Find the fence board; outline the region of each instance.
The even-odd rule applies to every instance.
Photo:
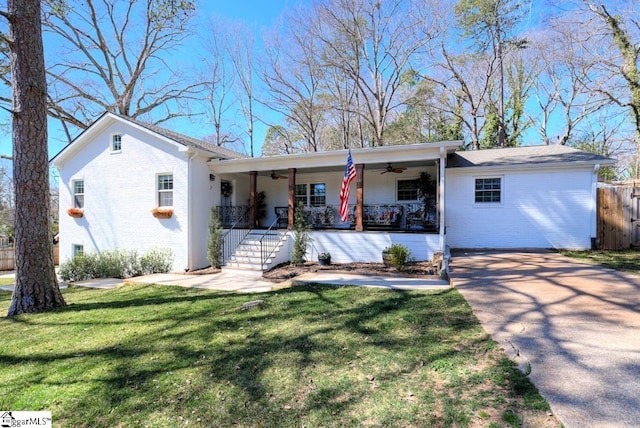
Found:
[[[605,250],[621,250],[630,248],[638,241],[637,218],[640,194],[640,188],[628,186],[616,186],[597,188],[597,228],[598,248]]]
[[[15,267],[15,253],[14,248],[2,248],[0,251],[0,270],[13,270]]]
[[[15,269],[15,250],[12,246],[11,248],[0,248],[0,271],[13,270]],[[55,245],[53,249],[54,260],[54,264],[57,266],[59,263],[59,246]]]

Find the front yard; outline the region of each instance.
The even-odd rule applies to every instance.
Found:
[[[111,427],[116,426],[264,426],[268,427],[321,426],[377,426],[438,427],[519,426],[524,421],[531,426],[560,426],[534,387],[481,328],[466,302],[456,290],[429,292],[401,292],[366,288],[309,286],[256,295],[228,294],[166,286],[128,286],[113,290],[68,289],[62,291],[69,306],[53,312],[0,319],[0,384],[0,410],[52,410],[55,426]],[[241,304],[254,299],[264,299],[267,305],[244,311]],[[0,310],[6,313],[11,293],[0,291]]]

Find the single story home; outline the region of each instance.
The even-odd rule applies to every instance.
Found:
[[[289,259],[295,207],[302,205],[312,240],[307,255],[311,261],[320,253],[329,252],[334,262],[380,262],[382,250],[395,242],[408,246],[417,260],[430,259],[435,252],[451,248],[590,248],[596,235],[596,188],[599,167],[613,165],[615,160],[563,146],[542,146],[458,152],[462,142],[456,141],[351,149],[357,177],[351,185],[347,219],[342,221],[339,214],[340,194],[347,158],[347,150],[253,158],[163,129],[107,112],[51,160],[60,175],[60,258],[62,262],[79,253],[121,248],[143,251],[163,246],[174,250],[174,271],[193,270],[209,266],[206,254],[210,208],[217,207],[225,227],[225,263],[231,267],[262,270]]]

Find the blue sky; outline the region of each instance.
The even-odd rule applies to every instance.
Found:
[[[226,19],[243,22],[258,32],[263,28],[270,26],[278,17],[287,8],[299,3],[299,0],[197,0],[198,14],[205,18],[213,15],[220,16]],[[67,144],[67,140],[58,123],[49,120],[49,159],[56,154]],[[0,154],[10,154],[12,150],[12,145],[9,125],[0,137]],[[257,125],[256,136],[256,153],[260,154],[259,147],[264,137],[265,130]],[[196,137],[204,137],[204,135],[197,135],[185,128],[193,128],[193,126],[184,126],[185,129],[175,129],[178,131]],[[10,125],[10,119],[7,114],[0,113],[0,123]],[[176,128],[184,128],[180,124],[176,123]],[[165,127],[171,127],[173,123],[169,122]],[[0,160],[0,164],[7,161]]]

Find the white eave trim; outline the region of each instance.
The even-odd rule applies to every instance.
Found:
[[[447,173],[464,173],[468,171],[513,171],[542,169],[555,169],[580,168],[588,167],[591,168],[597,164],[601,166],[614,166],[617,162],[614,160],[601,160],[597,161],[566,161],[538,163],[527,163],[512,165],[468,166],[460,167],[447,167]]]
[[[267,171],[294,168],[310,168],[343,166],[346,164],[347,150],[335,150],[337,151],[315,152],[267,157],[220,160],[213,160],[207,163],[215,173],[244,173],[250,171]],[[354,164],[367,164],[387,162],[402,162],[422,160],[439,160],[441,149],[451,154],[461,145],[462,141],[444,141],[444,142],[365,148],[351,149]]]

